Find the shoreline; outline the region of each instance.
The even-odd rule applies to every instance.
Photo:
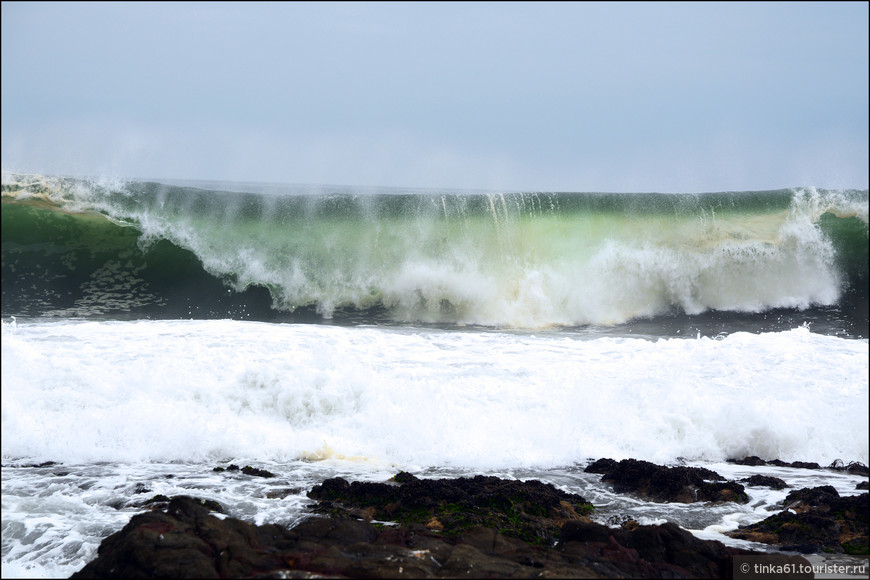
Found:
[[[125,528],[102,541],[98,557],[71,577],[269,577],[292,578],[331,577],[452,577],[472,575],[494,577],[735,577],[735,561],[749,557],[809,566],[832,560],[866,562],[868,493],[848,497],[847,507],[834,488],[794,489],[779,512],[756,524],[739,528],[738,533],[755,534],[750,541],[770,543],[775,551],[763,552],[728,546],[716,540],[702,540],[673,523],[642,525],[628,519],[613,527],[594,522],[588,517],[595,508],[583,498],[532,479],[522,482],[489,476],[425,479],[401,471],[387,482],[350,482],[340,477],[328,478],[308,491],[311,516],[289,529],[275,524],[259,526],[222,514],[223,506],[184,496],[151,498],[148,512],[133,516]],[[729,481],[703,468],[659,466],[645,461],[600,459],[586,467],[620,492],[661,502],[742,502],[743,482]],[[809,469],[854,470],[854,474],[866,475],[864,464],[821,466],[803,463],[791,467]],[[785,522],[786,534],[772,535],[769,519],[795,517],[795,522]],[[845,545],[835,550],[833,528],[849,530]],[[269,471],[230,466],[250,477],[271,477]],[[748,485],[779,486],[775,477],[744,482]],[[763,465],[757,457],[733,461],[741,465]],[[184,562],[199,562],[195,569]]]

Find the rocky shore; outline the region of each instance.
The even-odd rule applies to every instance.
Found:
[[[276,524],[259,525],[225,516],[221,505],[186,496],[151,498],[149,511],[134,516],[123,529],[101,543],[97,557],[72,578],[203,578],[207,577],[316,578],[446,578],[469,577],[512,578],[558,577],[563,578],[730,578],[734,557],[762,554],[698,538],[674,524],[642,525],[628,519],[619,527],[604,526],[588,518],[595,508],[586,499],[533,479],[524,482],[488,476],[446,479],[421,479],[402,471],[386,482],[351,482],[341,478],[328,479],[309,490],[313,515],[290,530]],[[834,488],[827,486],[789,492],[781,512],[753,525],[729,533],[732,537],[766,543],[787,552],[868,554],[868,493],[841,498]],[[746,502],[744,484],[727,480],[709,469],[659,466],[643,461],[601,459],[589,465],[586,472],[597,473],[618,492],[663,502]],[[778,487],[783,481],[770,477],[745,484]],[[783,561],[808,562],[797,555],[782,555]],[[251,468],[250,476],[268,477],[271,473]]]

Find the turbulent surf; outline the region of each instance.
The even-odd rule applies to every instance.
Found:
[[[145,495],[190,495],[221,503],[232,517],[290,527],[310,515],[307,491],[330,476],[383,482],[401,470],[423,477],[484,475],[546,481],[594,502],[596,522],[610,525],[627,514],[640,523],[673,522],[701,537],[746,546],[725,533],[768,517],[788,491],[747,486],[748,504],[661,504],[619,494],[584,469],[593,459],[607,457],[704,466],[735,480],[756,473],[727,460],[746,456],[830,464],[868,461],[868,191],[807,188],[694,194],[644,193],[500,192],[169,181],[77,179],[2,173],[2,564],[4,577],[67,577],[95,558],[101,541],[127,524]],[[841,495],[856,495],[859,476],[833,471],[767,467],[765,472],[797,488],[833,485]],[[273,479],[213,470],[231,463],[267,468]]]
[[[518,328],[619,324],[661,316],[835,308],[851,333],[866,336],[868,248],[868,191],[860,190],[789,189],[773,191],[684,194],[641,193],[476,192],[189,182],[103,181],[3,173],[2,284],[4,315],[61,317],[122,316],[157,318],[228,318],[262,320],[349,320],[478,325]]]

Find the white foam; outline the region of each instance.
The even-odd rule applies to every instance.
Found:
[[[804,329],[758,335],[737,332],[721,340],[600,338],[582,340],[567,333],[530,334],[268,324],[225,321],[105,322],[20,323],[2,325],[2,456],[71,462],[173,460],[193,461],[229,457],[253,457],[273,461],[315,456],[320,449],[381,464],[489,468],[564,465],[590,457],[631,457],[666,462],[679,457],[712,461],[748,455],[825,463],[838,459],[868,462],[868,342],[816,335]]]

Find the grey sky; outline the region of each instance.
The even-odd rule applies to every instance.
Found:
[[[868,3],[369,3],[2,3],[2,165],[5,170],[62,174],[334,184],[576,191],[720,191],[803,186],[868,188]]]

